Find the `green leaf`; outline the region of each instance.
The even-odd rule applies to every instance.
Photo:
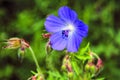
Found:
[[[78,76],[82,71],[80,70],[78,65],[77,62],[76,62],[72,60],[71,62],[73,69]]]
[[[31,73],[35,75],[36,74],[37,74],[35,71],[31,71]]]
[[[79,54],[85,54],[85,52],[89,50],[89,47],[90,43],[88,43],[85,47],[80,49],[78,53]]]
[[[105,78],[98,78],[95,80],[105,80]]]
[[[74,56],[77,57],[79,59],[84,61],[91,58],[89,54],[90,51],[89,46],[89,42],[85,47],[80,49],[79,52]]]

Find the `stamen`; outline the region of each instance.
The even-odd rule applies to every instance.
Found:
[[[70,24],[68,24],[62,31],[62,37],[63,39],[67,39],[69,35],[73,32],[74,32],[74,25]]]
[[[67,39],[68,35],[70,30],[64,30],[63,29],[62,34],[63,39]]]

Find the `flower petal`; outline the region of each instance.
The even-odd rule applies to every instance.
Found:
[[[50,42],[53,49],[58,50],[62,50],[66,47],[67,43],[67,40],[63,39],[61,30],[60,32],[54,33],[50,38]]]
[[[69,22],[73,22],[77,17],[77,16],[76,12],[72,10],[68,7],[66,6],[64,6],[60,8],[58,14],[59,12],[60,19],[61,17],[64,21]]]
[[[82,37],[81,37],[75,33],[72,33],[74,34],[68,37],[68,41],[67,48],[68,52],[77,52],[81,42],[82,42]]]
[[[63,29],[61,28],[64,28],[64,21],[63,21],[59,18],[53,15],[51,15],[47,17],[45,23],[44,22],[45,27],[48,32],[57,32]]]
[[[75,21],[75,26],[77,31],[76,31],[78,35],[80,35],[82,37],[86,37],[88,33],[88,26],[84,23],[82,22],[84,21],[78,20]]]

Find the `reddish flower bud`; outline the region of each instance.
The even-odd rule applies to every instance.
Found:
[[[62,68],[67,70],[68,74],[70,72],[73,72],[71,62],[70,64],[70,59],[69,55],[66,55],[63,60],[63,63]]]
[[[49,33],[45,33],[47,34],[43,34],[41,35],[45,38],[50,38],[51,34]]]
[[[33,80],[37,80],[36,77],[37,76],[32,76],[31,80],[32,79]]]
[[[39,75],[37,74],[33,76],[32,75],[29,79],[28,77],[28,80],[44,80],[44,76],[43,75]]]
[[[98,59],[96,66],[98,70],[99,69],[103,66],[103,63],[101,59]]]
[[[21,39],[21,46],[22,48],[26,48],[30,47],[29,43],[27,42],[23,39]]]
[[[8,39],[6,43],[7,43],[7,46],[3,47],[6,48],[11,49],[20,48],[24,48],[24,49],[29,47],[29,45],[30,44],[26,43],[24,39],[16,38],[11,38],[9,39]]]
[[[71,64],[66,64],[66,67],[68,72],[72,72],[72,68]]]
[[[3,47],[9,49],[19,48],[21,45],[21,39],[17,38],[12,38],[8,39],[6,43],[7,43],[7,46]]]

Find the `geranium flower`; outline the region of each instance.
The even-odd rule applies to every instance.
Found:
[[[49,15],[46,19],[45,24],[44,23],[46,30],[51,33],[52,33],[51,37],[50,38],[50,42],[53,49],[58,50],[62,50],[66,48],[68,52],[74,52],[78,51],[80,44],[81,43],[83,38],[87,36],[88,30],[88,26],[85,24],[80,20],[79,20],[75,11],[70,9],[69,7],[65,6],[64,6],[60,8],[58,12],[59,16],[57,17],[53,15]]]

